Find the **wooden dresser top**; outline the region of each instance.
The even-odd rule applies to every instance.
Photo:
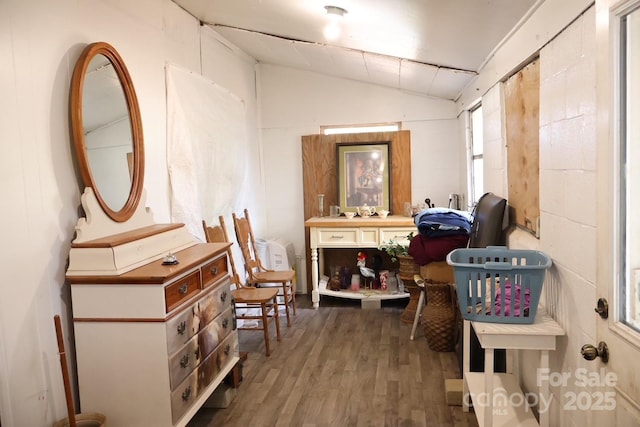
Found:
[[[162,284],[205,262],[210,259],[222,254],[231,246],[231,243],[200,243],[174,253],[179,263],[175,265],[163,265],[161,259],[149,263],[120,275],[106,276],[94,276],[90,275],[82,276],[68,276],[67,281],[72,284],[122,284],[126,283],[131,284]]]

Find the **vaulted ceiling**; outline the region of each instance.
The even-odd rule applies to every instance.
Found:
[[[444,99],[456,100],[464,88],[471,83],[496,48],[519,22],[539,5],[540,0],[234,0],[172,0],[177,4],[232,43],[261,63],[285,66],[399,89]],[[327,13],[325,6],[336,6],[346,11],[343,16],[336,19],[341,35],[330,41],[322,32],[335,15]]]

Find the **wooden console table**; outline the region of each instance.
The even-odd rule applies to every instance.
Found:
[[[310,242],[312,285],[313,285],[312,296],[313,307],[318,308],[321,294],[344,298],[359,299],[363,301],[375,301],[379,302],[384,299],[407,298],[408,294],[401,293],[393,294],[382,292],[337,292],[326,289],[319,289],[320,271],[324,271],[324,263],[323,248],[377,248],[384,242],[406,240],[406,236],[411,232],[418,233],[413,218],[401,216],[389,216],[385,218],[374,216],[369,218],[356,217],[350,220],[345,217],[313,217],[305,221],[305,227],[309,227],[310,235]]]

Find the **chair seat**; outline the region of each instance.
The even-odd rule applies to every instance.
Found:
[[[278,289],[274,288],[259,288],[245,287],[232,291],[232,294],[237,303],[256,304],[268,301],[273,299],[278,293]]]
[[[283,271],[262,271],[253,273],[253,278],[258,282],[289,282],[293,280],[295,272],[291,270],[287,270]]]

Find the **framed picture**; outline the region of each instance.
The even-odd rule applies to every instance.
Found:
[[[380,209],[390,210],[391,203],[390,184],[390,168],[391,170],[389,151],[390,142],[381,142],[358,144],[337,144],[338,186],[338,193],[341,212],[358,210],[356,208],[365,204]]]

